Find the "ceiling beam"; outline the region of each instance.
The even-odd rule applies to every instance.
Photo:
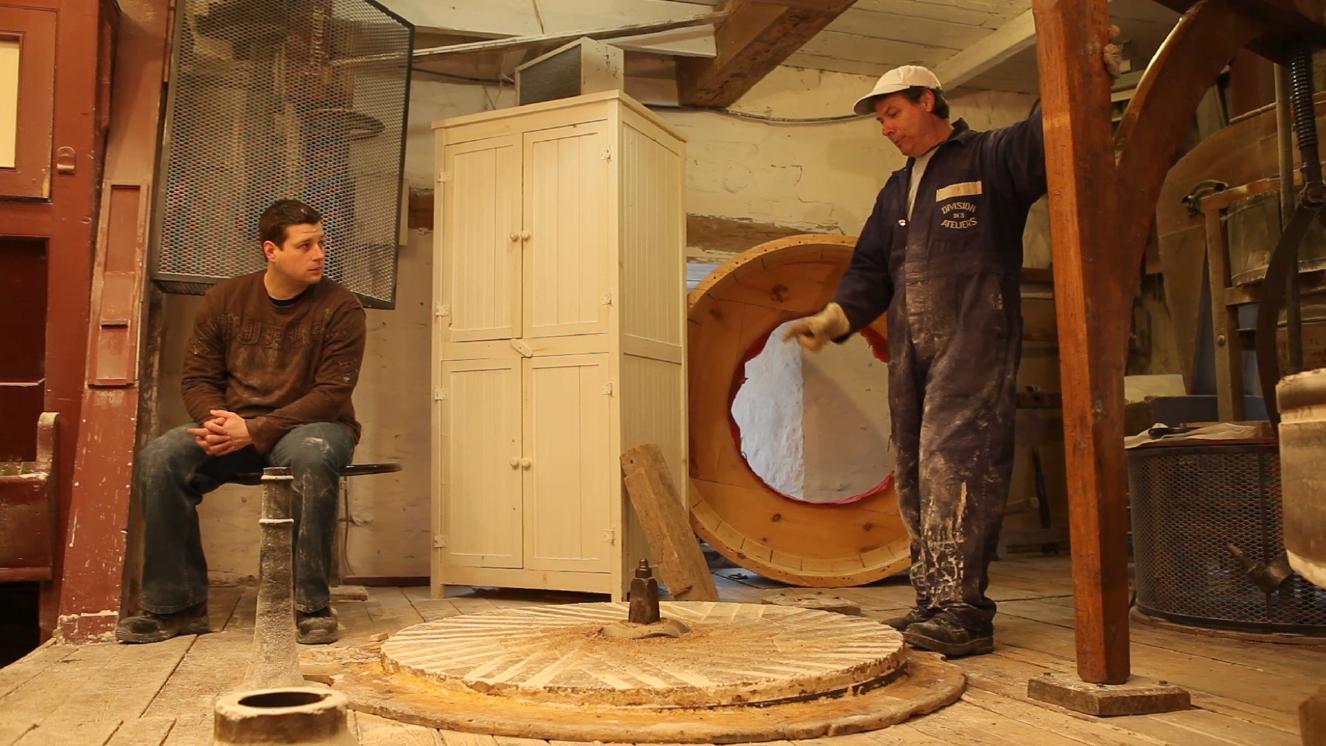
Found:
[[[454,55],[516,50],[539,46],[552,46],[585,37],[601,40],[616,39],[682,28],[716,24],[727,16],[721,11],[674,20],[624,26],[612,28],[601,28],[546,34],[510,37],[436,47],[416,49],[412,56],[417,59]]]
[[[665,26],[669,21],[684,21],[712,11],[711,5],[663,0],[485,0],[481,2],[438,2],[434,0],[383,0],[384,5],[413,23],[421,31],[481,39],[514,37],[565,36],[587,29],[617,28],[636,24]],[[684,24],[680,27],[613,40],[613,44],[628,50],[683,56],[713,57],[714,53],[713,29]]]
[[[677,59],[678,96],[682,104],[704,106],[730,106],[790,55],[852,5],[855,0],[729,0],[723,7],[730,14],[715,30],[716,56],[711,60]]]
[[[933,71],[946,91],[952,91],[1035,44],[1036,36],[1034,18],[1031,10],[1027,10],[975,43],[935,66]]]

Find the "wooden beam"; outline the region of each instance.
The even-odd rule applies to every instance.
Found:
[[[1073,569],[1078,676],[1090,683],[1123,683],[1129,678],[1128,601],[1123,420],[1124,339],[1128,317],[1116,311],[1127,306],[1124,278],[1136,271],[1118,261],[1119,214],[1110,117],[1110,79],[1100,55],[1110,36],[1108,0],[1034,0],[1044,125],[1062,385]]]
[[[433,0],[388,0],[386,5],[416,25],[420,33],[438,32],[453,36],[487,39],[536,36],[548,34],[567,34],[579,29],[605,28],[672,21],[694,16],[711,8],[663,0],[498,0],[478,2],[437,2]],[[684,29],[650,33],[646,36],[624,38],[616,44],[626,49],[682,56],[712,57],[715,53],[712,30]]]
[[[682,104],[702,106],[729,106],[747,92],[761,79],[850,6],[855,0],[731,0],[726,7],[730,14],[718,27],[715,34],[716,57],[711,60],[679,59],[677,67],[678,96]]]
[[[154,411],[153,404],[140,401],[140,384],[153,375],[140,356],[140,343],[153,344],[141,331],[147,318],[147,239],[156,174],[152,156],[158,147],[163,98],[138,86],[141,81],[160,80],[168,60],[168,18],[151,0],[120,1],[122,14],[114,52],[115,77],[110,93],[110,117],[101,184],[93,270],[88,342],[79,423],[69,436],[76,441],[74,473],[56,637],[73,644],[106,638],[114,626],[121,603],[126,559],[134,566],[133,546],[141,538],[141,526],[130,522],[138,514],[131,498],[134,455],[139,445],[140,430],[152,427],[140,414]]]
[[[626,38],[662,31],[717,24],[727,17],[727,12],[717,12],[671,20],[606,28],[585,29],[554,33],[512,37],[421,49],[413,51],[413,59],[425,59],[466,54],[476,54],[497,51],[508,51],[539,46],[555,46],[583,37],[601,40]],[[374,58],[353,58],[357,62]]]
[[[719,597],[714,581],[690,524],[688,507],[674,484],[662,450],[657,444],[650,443],[634,447],[624,452],[620,458],[624,487],[646,534],[651,556],[655,559],[657,575],[667,586],[674,600],[689,601],[718,601]]]
[[[939,79],[945,90],[953,90],[1035,44],[1036,30],[1032,10],[1026,10],[976,43],[960,51],[935,67],[933,71]]]

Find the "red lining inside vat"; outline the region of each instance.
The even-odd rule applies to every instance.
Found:
[[[777,323],[773,328],[757,337],[741,358],[732,382],[727,400],[727,417],[730,431],[738,452],[742,455],[742,462],[755,478],[770,491],[786,499],[809,505],[826,506],[848,505],[886,491],[892,486],[895,477],[894,472],[889,472],[880,483],[858,494],[831,501],[813,501],[785,493],[769,484],[750,465],[742,449],[740,428],[732,412],[732,406],[739,391],[746,381],[745,369],[748,362],[762,352],[769,338],[777,328]],[[874,357],[884,363],[888,363],[887,345],[884,336],[868,325],[858,332],[867,343]]]

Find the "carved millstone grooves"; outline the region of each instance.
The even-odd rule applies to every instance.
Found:
[[[599,603],[513,608],[456,616],[405,628],[382,643],[379,661],[347,659],[331,680],[357,710],[431,727],[496,735],[574,741],[727,743],[812,738],[877,729],[947,705],[960,697],[965,682],[961,671],[932,654],[908,652],[898,632],[872,620],[821,611],[770,605],[709,602],[661,602],[658,623],[632,624],[628,603]],[[606,633],[610,629],[654,630],[672,622],[687,628],[675,636],[626,639]]]

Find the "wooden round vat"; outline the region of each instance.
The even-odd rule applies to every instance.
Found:
[[[716,270],[688,295],[690,479],[691,522],[697,533],[733,562],[772,578],[797,585],[821,587],[860,585],[894,574],[910,565],[909,540],[898,511],[893,479],[846,504],[818,504],[787,498],[764,483],[745,461],[731,423],[730,404],[743,377],[745,360],[752,346],[785,321],[816,312],[829,301],[850,259],[856,237],[831,235],[798,235],[767,242],[742,253]],[[882,316],[871,327],[882,339],[886,326]]]
[[[1326,369],[1317,369],[1285,377],[1277,387],[1277,400],[1282,419],[1279,429],[1284,542],[1291,566],[1306,579],[1326,589],[1326,496],[1326,474],[1322,473],[1321,464],[1326,455]]]

